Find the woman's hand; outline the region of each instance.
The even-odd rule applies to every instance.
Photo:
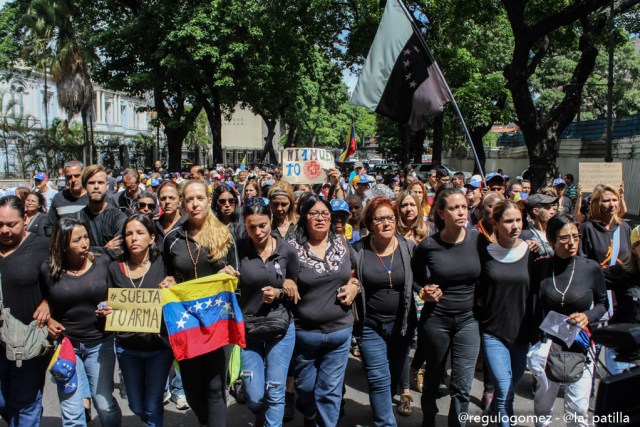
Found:
[[[273,286],[268,286],[261,289],[261,290],[263,294],[263,302],[267,304],[271,304],[274,300],[280,296],[280,289],[272,287]]]
[[[163,281],[159,284],[159,288],[169,288],[177,284],[174,277],[172,276],[168,276],[163,279]]]
[[[441,298],[443,294],[442,290],[440,289],[438,285],[434,284],[426,284],[420,293],[420,298],[427,302],[438,302]]]
[[[352,305],[353,302],[360,291],[360,286],[358,278],[351,278],[347,283],[340,288],[341,292],[339,292],[337,296],[340,301],[342,305],[348,306]]]
[[[95,312],[97,317],[105,317],[113,313],[113,308],[108,305],[107,305],[102,308],[99,307]]]
[[[535,240],[531,239],[533,240],[526,240],[525,242],[528,246],[531,252],[539,253],[540,249],[540,247],[539,243]]]
[[[117,235],[103,246],[106,249],[116,249],[121,248],[122,242],[122,237],[121,235]]]
[[[577,186],[577,196],[579,200],[582,200],[582,193],[583,193],[582,189],[582,185],[579,183]]]
[[[334,185],[337,185],[339,182],[341,174],[340,173],[336,168],[332,168],[327,170],[327,177],[329,182]]]
[[[293,280],[289,279],[285,279],[283,286],[284,291],[288,298],[292,300],[294,304],[296,304],[301,300],[296,283]]]
[[[222,273],[230,275],[236,277],[238,277],[240,274],[236,269],[229,265],[226,266],[217,272],[219,273],[218,274]]]
[[[569,316],[569,321],[570,321],[579,326],[583,328],[588,325],[589,321],[587,315],[584,313],[576,312],[578,313],[574,313]]]
[[[47,301],[43,300],[39,306],[38,306],[33,315],[33,319],[36,320],[36,324],[39,328],[44,326],[50,318],[50,308]]]
[[[58,322],[52,318],[50,318],[47,322],[48,329],[49,335],[51,338],[55,340],[59,338],[61,334],[61,332],[65,330],[65,328]]]

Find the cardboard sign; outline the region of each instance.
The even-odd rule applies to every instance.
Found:
[[[604,162],[599,162],[597,163],[579,163],[579,182],[582,186],[583,193],[591,193],[596,185],[601,184],[609,185],[617,189],[623,180],[622,162],[612,162],[608,163]]]
[[[318,148],[306,148],[300,147],[298,148],[286,148],[282,152],[283,178],[292,184],[312,184],[323,183],[326,178],[326,173],[328,169],[335,168],[334,156],[330,150]]]
[[[162,320],[162,305],[160,293],[160,289],[108,288],[108,305],[113,308],[114,312],[106,317],[105,331],[159,333]]]

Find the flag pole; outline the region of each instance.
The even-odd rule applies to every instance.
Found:
[[[445,86],[447,92],[450,97],[453,107],[461,122],[464,133],[471,147],[475,160],[476,165],[484,182],[485,179],[485,175],[482,167],[480,163],[479,158],[471,137],[465,121],[449,86],[443,74],[433,56],[417,26],[412,15],[407,8],[403,0],[397,0],[400,6],[407,17],[411,25],[414,32],[417,36],[423,48],[424,48],[435,67]]]

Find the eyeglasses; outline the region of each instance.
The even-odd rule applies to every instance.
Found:
[[[396,218],[393,216],[380,216],[378,217],[374,217],[372,218],[374,223],[377,224],[381,224],[385,222],[394,223],[396,222]]]
[[[150,203],[138,202],[137,205],[138,209],[143,209],[148,208],[149,210],[153,210],[156,208],[156,204],[152,203]]]
[[[321,219],[325,220],[329,218],[331,216],[330,212],[326,211],[309,211],[307,215],[311,218],[314,219]]]
[[[236,203],[236,199],[232,198],[224,199],[221,198],[217,200],[217,204],[221,206],[228,204],[231,205],[235,205]]]
[[[251,207],[257,204],[258,205],[264,207],[270,206],[269,205],[269,201],[267,198],[263,197],[253,197],[248,199],[245,203],[246,207]]]
[[[568,235],[558,236],[557,241],[564,244],[569,243],[570,240],[575,241],[579,241],[580,239],[580,235],[578,234],[574,234],[572,235]]]

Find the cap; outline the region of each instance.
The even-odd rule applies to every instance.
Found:
[[[354,169],[361,168],[365,167],[364,166],[364,164],[360,161],[358,161],[354,163]]]
[[[369,179],[368,175],[364,174],[361,174],[357,176],[359,179],[357,183],[360,184],[369,184],[373,182]]]
[[[220,174],[216,173],[212,175],[212,178],[215,179],[221,179],[221,178]]]
[[[525,202],[525,206],[529,209],[532,209],[539,205],[544,204],[549,204],[556,203],[558,199],[557,197],[549,196],[550,195],[535,193],[537,194],[529,195]]]
[[[345,200],[339,199],[332,199],[330,203],[332,211],[333,212],[344,211],[342,212],[350,213],[349,209],[348,204]]]
[[[464,185],[465,188],[470,188],[477,189],[482,187],[482,182],[481,178],[478,180],[474,180],[473,177],[472,178],[469,182]]]
[[[379,181],[383,181],[384,179],[382,176],[378,175],[377,177],[376,175],[376,180]]]
[[[76,356],[72,345],[70,341],[67,337],[64,337],[56,349],[49,365],[48,369],[57,383],[58,388],[66,394],[70,394],[77,390],[78,386],[78,379],[76,371]]]
[[[34,178],[36,180],[42,181],[47,179],[47,175],[43,172],[40,172],[36,174]]]
[[[123,178],[122,175],[119,175],[116,179],[117,182],[121,182]]]
[[[558,178],[553,181],[553,186],[566,186],[566,182],[561,178]]]
[[[636,226],[632,231],[630,238],[630,239],[631,247],[640,241],[640,226]]]
[[[164,177],[165,180],[170,180],[171,178],[171,174],[165,174]]]
[[[156,178],[152,178],[150,184],[151,187],[156,187],[160,186],[161,182],[160,179]]]
[[[491,173],[486,176],[486,181],[487,183],[491,181],[498,180],[504,182],[505,179],[504,176],[498,173]]]
[[[235,183],[232,181],[226,181],[225,184],[232,188],[235,188]]]

